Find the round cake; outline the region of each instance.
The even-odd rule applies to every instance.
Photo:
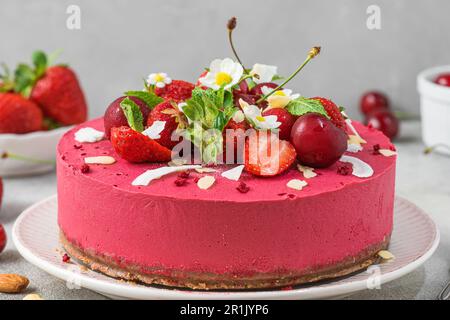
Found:
[[[76,136],[83,127],[104,132],[104,120],[100,118],[86,123],[69,131],[59,143],[57,165],[58,187],[58,221],[61,231],[61,240],[68,253],[93,269],[118,278],[146,283],[197,289],[240,289],[281,287],[338,277],[363,269],[377,261],[379,251],[388,247],[393,224],[395,165],[396,158],[393,145],[381,132],[354,122],[354,128],[365,143],[360,150],[348,150],[340,160],[325,168],[317,169],[293,165],[279,175],[269,177],[257,176],[245,171],[235,181],[222,174],[237,165],[221,165],[205,170],[182,171],[182,184],[179,172],[165,175],[145,185],[137,185],[133,182],[146,171],[169,166],[165,163],[131,163],[121,157],[108,139],[80,143]],[[198,183],[204,176],[214,176],[214,183],[208,188],[199,188]],[[344,165],[354,158],[353,171]],[[305,181],[300,189],[291,181]],[[365,175],[360,173],[361,168],[372,171]]]

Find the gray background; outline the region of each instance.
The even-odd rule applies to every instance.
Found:
[[[323,45],[323,54],[306,69],[289,87],[307,96],[328,96],[347,108],[352,116],[358,118],[357,106],[360,94],[369,89],[381,89],[388,93],[397,108],[418,112],[418,97],[415,87],[415,77],[420,70],[435,65],[448,64],[450,44],[448,40],[450,0],[353,0],[325,1],[280,0],[276,1],[238,0],[216,1],[200,0],[128,1],[98,0],[94,1],[82,0],[0,0],[0,60],[11,64],[28,60],[33,49],[40,48],[49,51],[65,49],[59,61],[70,63],[78,73],[88,97],[91,117],[101,115],[108,103],[127,89],[142,87],[142,78],[153,71],[166,71],[173,77],[192,81],[213,58],[232,56],[226,40],[226,20],[235,14],[239,20],[235,40],[244,64],[251,65],[256,62],[278,65],[280,74],[287,75],[302,62],[308,49],[314,45]],[[67,30],[66,25],[66,7],[71,4],[80,5],[82,13],[81,30]],[[371,31],[366,28],[367,8],[371,3],[381,6],[381,31]]]

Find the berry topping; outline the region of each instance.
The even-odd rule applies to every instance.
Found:
[[[246,183],[242,182],[240,182],[238,186],[235,188],[241,193],[245,193],[249,192],[250,189]]]
[[[183,171],[178,174],[178,178],[185,179],[189,179],[190,175],[190,172],[188,171]]]
[[[381,148],[379,144],[375,144],[373,147],[373,153],[374,155],[378,155],[380,154],[380,150]]]
[[[157,142],[142,134],[128,127],[123,126],[118,128],[113,128],[111,131],[111,142],[116,152],[124,159],[130,162],[140,163],[141,162],[166,162],[171,160],[171,151],[157,143]]]
[[[274,176],[280,174],[288,169],[293,163],[296,157],[296,153],[294,148],[290,142],[281,140],[274,134],[270,132],[259,131],[248,139],[245,146],[245,169],[246,171],[258,176]]]
[[[90,172],[90,166],[87,164],[83,164],[80,169],[82,173],[84,173],[85,174]]]
[[[293,127],[291,133],[291,141],[295,148],[300,163],[315,168],[321,168],[330,166],[338,160],[347,149],[347,134],[342,130],[337,127],[329,120],[323,116],[315,113],[309,113],[298,118]]]
[[[162,88],[155,87],[155,94],[162,98],[166,100],[172,100],[176,102],[181,102],[191,98],[192,94],[192,90],[195,88],[194,84],[181,80],[173,80],[171,83],[166,85]]]
[[[345,131],[346,129],[346,125],[344,117],[343,117],[339,108],[335,103],[328,99],[323,98],[319,97],[316,97],[311,99],[317,100],[321,103],[325,110],[328,115],[335,126]]]
[[[187,179],[185,178],[178,177],[174,182],[176,186],[180,187],[183,186],[187,185]]]
[[[65,253],[62,258],[62,260],[64,263],[68,263],[70,262],[70,258],[67,253]]]
[[[353,170],[353,167],[351,163],[340,163],[339,165],[338,163],[337,172],[338,174],[346,176],[352,174]]]

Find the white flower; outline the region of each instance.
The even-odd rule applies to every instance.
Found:
[[[154,85],[159,88],[164,88],[166,85],[171,83],[172,81],[172,79],[165,73],[152,73],[148,76],[147,80],[147,84],[150,85]]]
[[[256,129],[263,130],[270,130],[277,129],[281,124],[281,122],[278,122],[277,116],[272,115],[268,116],[262,116],[262,110],[254,105],[250,105],[246,102],[240,98],[239,102],[242,109],[246,118],[251,122]]]
[[[243,73],[243,69],[241,65],[229,58],[222,59],[224,60],[217,59],[211,62],[210,66],[209,71],[205,76],[199,79],[200,83],[204,86],[217,90],[221,88],[228,89],[238,83]]]
[[[233,121],[237,123],[240,123],[244,121],[245,120],[245,116],[243,112],[241,110],[237,110],[234,114],[232,118]]]
[[[277,75],[277,67],[275,66],[260,64],[256,63],[258,64],[255,64],[249,74],[253,76],[253,81],[258,84],[261,83],[267,82],[271,82],[274,76]],[[259,75],[256,78],[255,75]]]
[[[278,90],[270,96],[267,99],[269,105],[267,109],[279,108],[283,108],[287,106],[289,102],[300,97],[300,94],[292,94],[292,90],[288,89],[280,89],[282,90]],[[273,89],[266,86],[262,86],[261,90],[264,96],[270,93]]]

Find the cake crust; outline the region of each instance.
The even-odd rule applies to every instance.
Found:
[[[379,251],[387,249],[389,245],[390,236],[386,237],[383,241],[364,250],[356,256],[352,257],[348,257],[339,263],[328,266],[321,267],[311,271],[299,273],[271,273],[257,274],[245,277],[238,277],[231,275],[218,275],[171,271],[172,276],[158,274],[146,273],[141,272],[138,267],[129,265],[125,268],[121,267],[111,258],[94,254],[91,252],[87,252],[69,241],[62,231],[60,233],[60,240],[64,248],[69,255],[90,269],[104,274],[117,279],[141,283],[149,285],[161,285],[170,287],[187,288],[198,290],[227,290],[260,289],[276,288],[311,283],[345,276],[365,269],[370,266],[380,261],[378,254]]]

